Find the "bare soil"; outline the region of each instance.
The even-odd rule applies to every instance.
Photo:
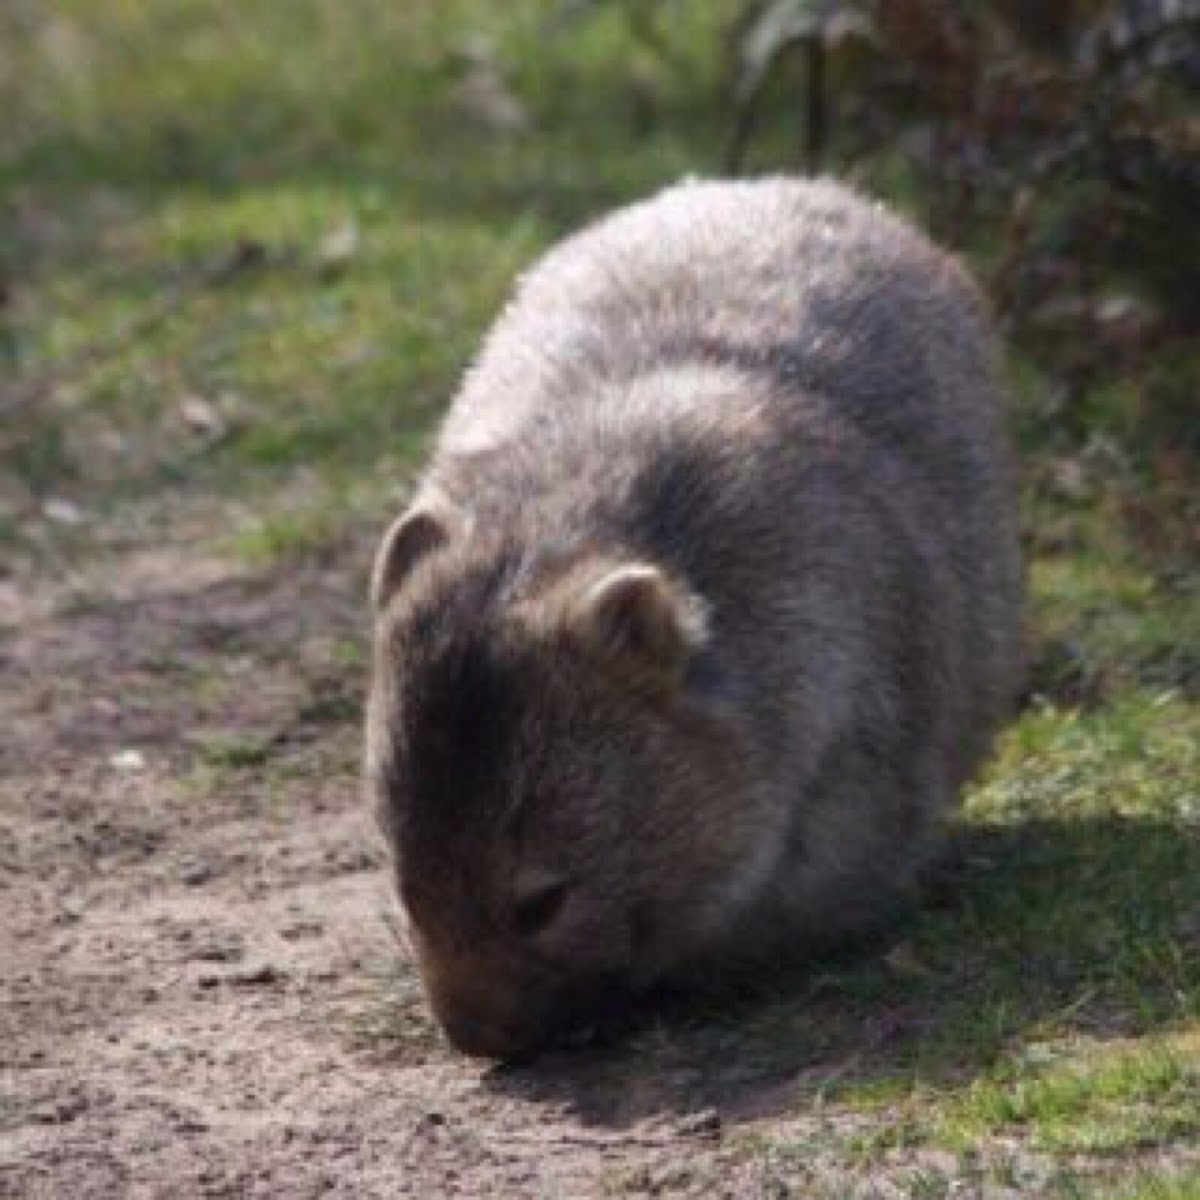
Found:
[[[102,555],[66,580],[30,572],[0,583],[0,1197],[557,1197],[628,1196],[909,1197],[925,1173],[948,1182],[962,1176],[956,1157],[929,1147],[847,1153],[858,1130],[876,1134],[892,1120],[885,1108],[866,1115],[822,1104],[824,1086],[859,1068],[875,1050],[919,1029],[920,1014],[874,1008],[836,1049],[774,1057],[770,1039],[754,1048],[723,1025],[643,1028],[632,1044],[564,1049],[519,1068],[473,1062],[454,1053],[430,1026],[391,919],[392,902],[382,849],[360,799],[358,775],[364,545],[351,546],[324,563],[258,574],[178,548]],[[1019,1159],[1020,1188],[961,1191],[974,1197],[1039,1194],[1044,1165]]]
[[[745,1152],[725,1146],[728,1115],[707,1107],[693,1063],[672,1074],[613,1080],[604,1050],[570,1052],[520,1070],[472,1062],[455,1055],[429,1028],[389,919],[391,901],[380,848],[360,803],[357,778],[359,669],[343,660],[360,631],[360,578],[345,563],[285,571],[264,579],[177,551],[130,553],[69,582],[0,580],[0,787],[0,1195],[5,1197],[368,1196],[558,1196],[753,1193]]]

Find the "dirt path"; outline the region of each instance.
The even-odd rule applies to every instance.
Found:
[[[745,1155],[726,1146],[719,1119],[704,1106],[687,1063],[673,1076],[614,1078],[604,1055],[568,1055],[530,1071],[488,1069],[455,1056],[435,1040],[413,998],[410,1037],[375,1039],[370,1030],[382,1011],[393,1032],[404,1010],[380,1006],[412,979],[397,970],[385,874],[357,794],[359,670],[343,661],[359,622],[358,580],[346,566],[292,572],[264,581],[178,556],[140,554],[58,592],[3,584],[0,834],[0,1068],[0,1195],[7,1197],[446,1195],[748,1194]]]
[[[390,922],[391,902],[381,849],[358,796],[363,545],[353,545],[329,563],[256,576],[178,551],[128,552],[67,583],[0,581],[0,1200],[105,1197],[787,1197],[888,1200],[938,1194],[996,1200],[1061,1193],[1048,1186],[1057,1164],[998,1142],[995,1163],[887,1137],[904,1113],[825,1102],[829,1089],[849,1074],[871,1079],[930,1018],[902,996],[849,1010],[837,990],[811,989],[784,1034],[723,1021],[652,1024],[622,1044],[560,1051],[524,1068],[492,1068],[454,1055],[432,1031]]]

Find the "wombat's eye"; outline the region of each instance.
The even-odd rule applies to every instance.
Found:
[[[562,910],[567,894],[567,881],[561,878],[555,877],[533,882],[521,890],[515,901],[513,909],[513,924],[517,933],[524,937],[533,936],[550,925]]]

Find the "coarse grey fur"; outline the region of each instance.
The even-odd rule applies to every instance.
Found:
[[[1021,580],[1013,480],[996,356],[982,300],[955,261],[886,211],[829,181],[686,182],[606,218],[552,250],[522,279],[449,412],[412,506],[387,535],[375,566],[376,664],[368,717],[367,771],[394,855],[428,994],[452,1038],[467,1051],[504,1055],[524,1048],[600,1000],[803,951],[868,929],[908,896],[959,793],[1012,704],[1020,676]]]

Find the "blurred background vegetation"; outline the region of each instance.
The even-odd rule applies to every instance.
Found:
[[[968,6],[939,0],[306,0],[61,0],[7,0],[0,12],[0,537],[8,563],[59,561],[136,532],[164,511],[202,511],[222,529],[220,544],[260,562],[321,551],[360,510],[381,516],[513,276],[547,243],[595,213],[690,173],[828,170],[898,205],[968,258],[991,296],[1010,349],[1026,480],[1030,548],[1076,618],[1090,595],[1137,580],[1149,606],[1161,599],[1173,614],[1151,657],[1164,680],[1194,689],[1200,652],[1178,637],[1178,613],[1195,613],[1200,535],[1200,6],[1190,0],[981,0]],[[1049,604],[1042,682],[1083,695],[1129,663],[1099,669]]]

